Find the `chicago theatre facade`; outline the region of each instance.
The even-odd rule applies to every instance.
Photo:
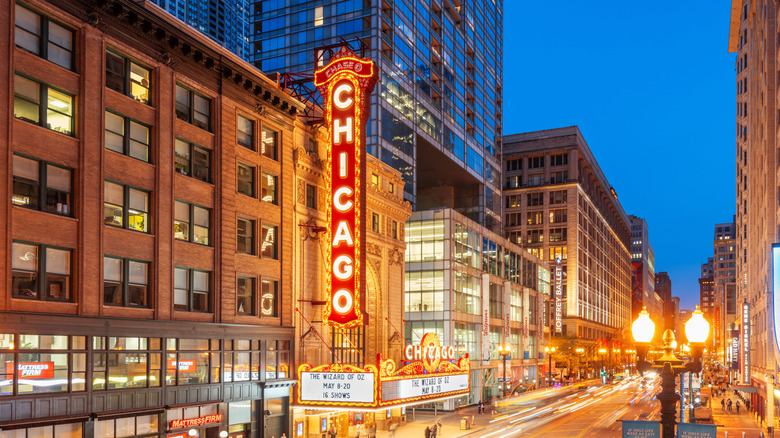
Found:
[[[0,75],[5,126],[0,143],[5,159],[0,212],[2,251],[0,271],[5,283],[0,292],[0,436],[93,437],[180,437],[192,430],[200,437],[215,437],[224,431],[237,438],[289,434],[295,328],[293,290],[302,286],[291,261],[302,240],[298,237],[295,149],[316,141],[296,115],[304,106],[255,69],[149,3],[125,1],[2,1],[0,58],[8,60]]]

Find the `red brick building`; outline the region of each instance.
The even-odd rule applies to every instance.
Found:
[[[0,334],[0,429],[59,437],[167,436],[193,428],[204,438],[228,431],[234,436],[288,435],[293,336],[292,255],[294,188],[292,172],[294,143],[308,141],[309,131],[295,116],[304,106],[255,69],[149,3],[125,1],[2,1],[0,59],[8,60],[0,71],[0,118],[6,121],[0,140],[6,163],[0,170],[4,203],[0,203],[1,250]]]

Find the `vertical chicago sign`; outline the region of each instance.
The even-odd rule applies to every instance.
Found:
[[[328,127],[329,138],[327,175],[329,201],[327,205],[329,248],[327,261],[330,273],[327,279],[327,300],[323,315],[325,323],[342,328],[350,328],[366,324],[365,299],[363,288],[365,276],[365,227],[364,212],[366,203],[365,186],[366,161],[365,156],[365,127],[368,116],[366,105],[378,77],[374,63],[370,60],[359,58],[346,47],[342,47],[326,66],[315,71],[314,81],[323,98],[325,108],[324,117]]]

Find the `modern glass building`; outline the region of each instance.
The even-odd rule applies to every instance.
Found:
[[[372,100],[367,142],[370,153],[403,173],[405,197],[417,211],[442,207],[455,209],[478,223],[498,231],[501,219],[500,206],[500,167],[502,103],[502,0],[352,0],[340,1],[264,0],[255,2],[251,19],[253,30],[249,60],[267,74],[275,72],[312,73],[317,66],[327,63],[327,52],[318,49],[345,40],[359,48],[358,38],[367,48],[367,54],[379,65],[381,82],[376,88]]]
[[[151,1],[194,28],[207,35],[232,52],[245,59],[249,58],[249,42],[250,28],[249,24],[250,0],[232,0],[228,1],[216,0],[151,0]]]
[[[543,346],[544,333],[548,324],[546,311],[550,292],[550,271],[547,263],[497,234],[490,232],[452,209],[436,209],[414,213],[406,223],[405,296],[406,339],[411,344],[418,344],[424,333],[435,332],[444,345],[452,345],[460,357],[469,355],[472,370],[470,395],[447,401],[440,406],[447,410],[489,399],[499,394],[499,383],[505,374],[510,387],[522,383],[540,386],[539,378],[546,374]],[[498,347],[509,345],[511,353],[506,362],[506,374]]]

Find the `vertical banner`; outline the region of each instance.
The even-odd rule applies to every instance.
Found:
[[[721,310],[720,306],[715,306],[714,315],[714,319],[712,328],[714,345],[719,347],[721,344],[721,332],[722,328],[721,319]]]
[[[490,357],[490,341],[489,337],[490,331],[490,327],[489,304],[490,298],[489,294],[490,282],[489,274],[483,274],[481,284],[482,319],[481,342],[481,357],[483,364],[489,363]]]
[[[731,331],[731,346],[730,350],[731,360],[731,366],[732,370],[736,371],[740,370],[739,364],[740,352],[740,331],[732,329]]]
[[[744,302],[742,308],[742,382],[749,385],[751,382],[751,362],[750,353],[751,343],[750,338],[751,334],[750,319],[750,306],[748,302]]]
[[[772,317],[775,341],[775,352],[780,354],[780,244],[772,244],[772,279],[773,289],[772,294],[773,306],[772,304],[773,313]]]
[[[503,330],[504,344],[509,345],[511,341],[511,282],[504,282],[503,289]]]
[[[555,271],[555,284],[554,288],[555,300],[555,314],[554,329],[555,333],[562,333],[562,307],[563,303],[562,290],[562,270],[561,259],[559,256],[556,260]]]
[[[366,202],[365,187],[366,166],[365,127],[369,114],[366,108],[371,93],[378,79],[378,73],[372,60],[359,58],[344,45],[325,67],[315,71],[314,82],[323,98],[325,107],[324,118],[328,129],[329,139],[326,175],[327,179],[328,201],[327,205],[329,250],[326,259],[330,273],[327,277],[326,304],[323,311],[323,319],[326,324],[341,328],[350,328],[366,324],[364,283],[365,285],[365,233],[366,225],[364,215]]]

